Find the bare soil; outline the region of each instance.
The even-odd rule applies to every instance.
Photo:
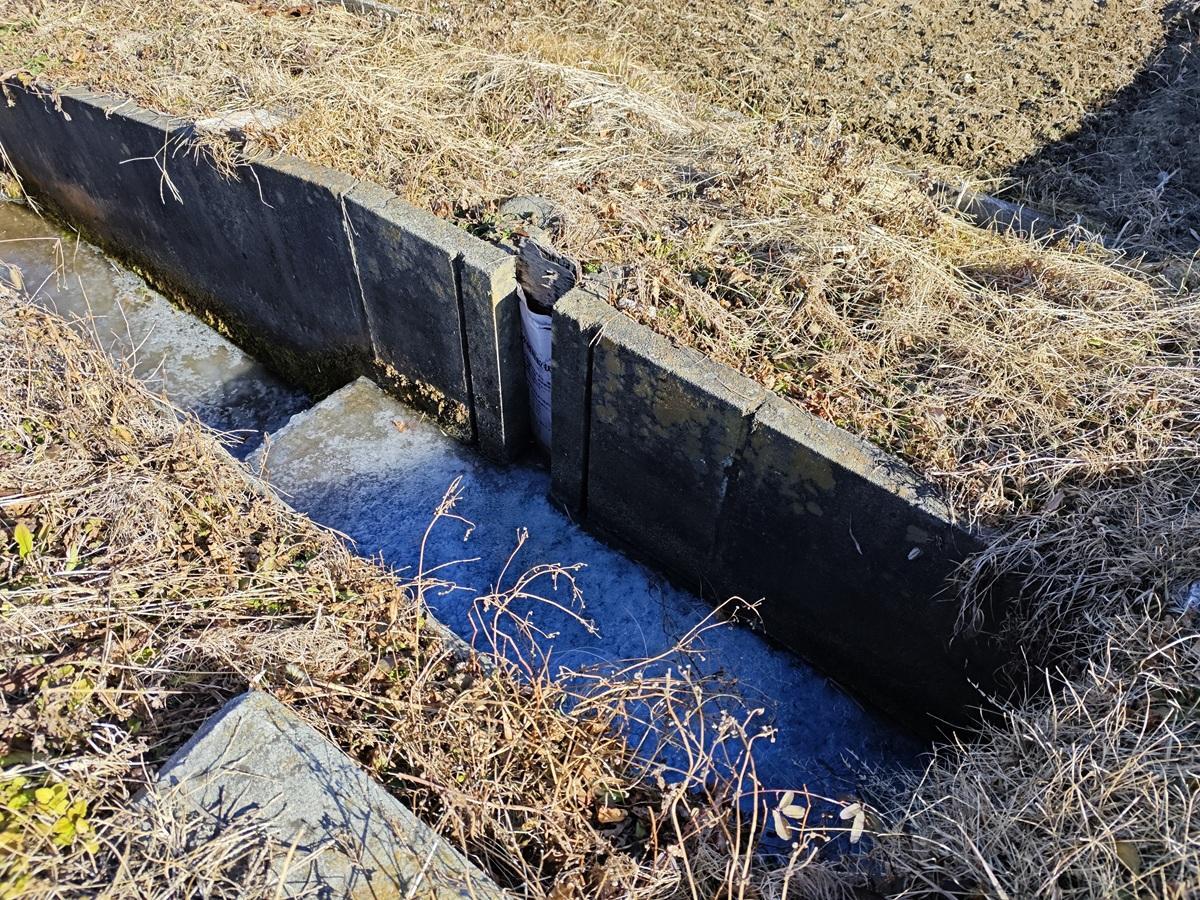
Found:
[[[665,68],[687,74],[689,87],[717,93],[767,116],[836,116],[855,131],[871,134],[888,143],[921,151],[970,169],[999,172],[1074,130],[1086,112],[1131,82],[1164,39],[1168,4],[1159,0],[918,0],[756,0],[720,3],[610,3],[600,6],[606,22],[625,22]]]
[[[1191,138],[1200,119],[1200,79],[1193,56],[1197,47],[1195,3],[1160,0],[969,0],[863,2],[859,0],[753,0],[749,3],[634,3],[603,6],[607,20],[643,37],[642,55],[683,78],[687,86],[770,118],[834,116],[852,129],[900,149],[949,164],[992,184],[1007,196],[1067,217],[1080,216],[1142,249],[1192,252],[1198,243],[1196,177],[1200,172],[1200,150]]]
[[[1078,216],[1098,221],[1123,244],[1155,256],[1166,254],[1194,255],[1200,243],[1200,143],[1195,139],[1200,118],[1200,64],[1195,12],[1189,16],[1180,15],[1153,60],[1127,85],[1100,108],[1086,116],[1078,129],[1017,163],[1009,174],[1016,180],[1012,195],[1064,219]]]

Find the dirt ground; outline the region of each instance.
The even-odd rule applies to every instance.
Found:
[[[1010,172],[1016,181],[1015,196],[1066,220],[1078,214],[1096,220],[1129,245],[1149,251],[1192,255],[1200,244],[1200,143],[1195,139],[1200,118],[1200,63],[1195,54],[1200,47],[1195,14],[1180,17],[1152,62],[1103,107],[1087,117],[1079,129],[1022,160]]]
[[[896,150],[903,166],[951,166],[950,174],[982,182],[982,188],[1070,221],[1079,218],[1131,249],[1153,254],[1190,254],[1200,242],[1200,200],[1194,187],[1200,177],[1200,145],[1188,138],[1200,117],[1200,72],[1195,64],[1197,6],[1193,0],[921,0],[769,0],[694,2],[546,0],[543,15],[665,74],[680,87],[743,113],[778,121],[837,118],[846,128]],[[446,36],[466,42],[477,39],[483,16],[470,3],[438,3]],[[529,16],[528,6],[498,1],[487,5],[499,38],[507,24]]]
[[[677,76],[689,90],[711,96],[736,109],[776,119],[834,116],[851,129],[903,151],[957,167],[1017,200],[1029,202],[1067,218],[1079,214],[1134,244],[1164,243],[1169,250],[1194,249],[1197,199],[1193,190],[1200,154],[1187,136],[1200,115],[1200,96],[1192,53],[1196,46],[1194,3],[1158,0],[939,0],[868,2],[861,0],[770,0],[657,3],[602,3],[593,9],[593,23],[622,35],[640,58]],[[550,3],[563,18],[586,19],[576,2]]]
[[[1077,128],[1083,115],[1130,82],[1163,41],[1169,19],[1163,0],[919,0],[757,0],[721,3],[607,3],[601,9],[606,22],[628,22],[628,33],[641,35],[657,63],[686,75],[690,88],[718,93],[764,115],[837,116],[845,125],[894,145],[924,152],[966,168],[996,174]]]

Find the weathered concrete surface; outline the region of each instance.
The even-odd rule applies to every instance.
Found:
[[[504,892],[365,773],[350,758],[275,699],[262,692],[248,692],[229,702],[162,766],[153,787],[168,810],[177,804],[181,812],[203,812],[220,825],[251,815],[285,848],[296,847],[290,856],[274,860],[272,868],[285,896],[380,898],[502,898]]]
[[[768,396],[760,386],[690,350],[673,347],[669,341],[621,315],[606,321],[593,350],[587,480],[587,523],[636,548],[695,588],[708,584],[715,572],[712,564],[717,527],[729,478],[746,435],[751,414]]]
[[[528,445],[531,438],[529,402],[523,355],[519,305],[516,289],[515,259],[509,252],[463,235],[457,260],[458,279],[471,382],[476,433],[480,447],[489,458],[501,463],[515,459]]]
[[[554,426],[551,496],[579,521],[663,566],[674,578],[719,602],[733,596],[757,602],[767,632],[873,703],[918,727],[968,720],[998,686],[993,676],[1001,661],[992,646],[977,634],[955,637],[958,606],[949,581],[962,559],[981,546],[978,538],[952,525],[933,488],[901,462],[766,391],[734,372],[669,342],[619,313],[599,297],[577,290],[563,297],[555,311]]]
[[[468,381],[458,295],[456,264],[461,232],[448,223],[404,203],[389,192],[373,184],[359,184],[344,198],[349,235],[375,356],[385,378],[392,373],[412,385],[405,399],[449,424],[461,424],[463,438],[472,439],[470,419],[471,390]]]
[[[551,495],[576,520],[583,514],[586,501],[589,432],[591,415],[590,402],[592,357],[594,344],[604,323],[621,314],[603,298],[604,286],[585,283],[570,291],[555,303],[553,314],[552,408]]]
[[[146,271],[158,283],[224,321],[252,351],[313,390],[329,389],[358,373],[369,357],[370,345],[359,292],[353,278],[338,192],[354,184],[348,177],[280,157],[242,168],[237,179],[227,177],[186,149],[191,127],[110,97],[69,90],[56,99],[10,88],[13,106],[0,109],[0,134],[16,169],[32,192],[102,246]]]
[[[953,641],[958,605],[949,583],[958,563],[971,551],[981,549],[978,539],[949,522],[938,502],[912,472],[890,457],[780,398],[773,397],[759,409],[723,506],[715,559],[721,590],[763,601],[761,612],[766,631],[874,702],[907,718],[920,711],[950,721],[961,721],[964,710],[984,702],[972,680],[989,687],[996,660],[983,642],[964,637]]]
[[[192,144],[195,126],[135,107],[130,101],[73,90],[56,95],[29,89],[12,79],[5,83],[10,103],[0,103],[0,136],[17,171],[33,194],[107,250],[130,262],[187,305],[213,318],[252,353],[314,392],[325,393],[364,373],[374,373],[404,397],[439,415],[461,438],[476,439],[487,454],[501,460],[515,457],[529,442],[529,421],[512,256],[372,186],[335,171],[278,154],[239,168],[235,178],[221,174]]]

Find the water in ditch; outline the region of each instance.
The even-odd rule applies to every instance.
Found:
[[[856,792],[865,766],[890,767],[912,763],[916,745],[794,655],[776,647],[748,629],[722,623],[702,634],[688,652],[671,652],[680,638],[713,618],[710,604],[585,532],[547,499],[549,473],[533,463],[497,467],[442,433],[435,423],[383,394],[373,383],[361,378],[297,416],[251,457],[294,507],[352,537],[361,553],[376,555],[410,578],[419,564],[447,585],[426,595],[436,617],[468,641],[489,650],[489,614],[481,615],[473,598],[504,593],[527,571],[545,563],[584,564],[574,579],[541,577],[513,602],[505,629],[515,642],[509,649],[531,658],[515,619],[530,619],[552,674],[586,667],[619,668],[624,661],[665,656],[654,672],[690,667],[691,674],[728,685],[744,702],[729,703],[730,709],[762,708],[758,722],[778,729],[774,739],[755,745],[759,780],[772,787],[805,787],[828,796]],[[430,530],[431,512],[456,480],[461,496],[453,512],[462,519],[444,517]],[[572,605],[576,585],[586,606],[576,610],[595,630],[559,608]]]
[[[261,468],[294,507],[355,540],[359,550],[411,574],[416,560],[462,589],[437,592],[430,600],[439,619],[467,640],[478,644],[472,599],[509,586],[529,567],[545,563],[586,564],[575,574],[593,630],[537,600],[518,600],[513,608],[548,636],[537,638],[542,650],[551,650],[551,670],[607,664],[665,653],[688,631],[710,618],[709,604],[588,535],[547,500],[548,474],[538,465],[493,466],[447,436],[432,422],[385,395],[367,381],[355,382],[316,405],[199,321],[176,308],[98,250],[58,230],[23,207],[0,203],[0,264],[18,265],[27,292],[95,334],[112,353],[132,359],[137,373],[210,426],[240,436],[230,450],[242,458],[262,443],[250,463]],[[763,710],[758,722],[778,729],[774,739],[757,744],[758,775],[766,786],[808,788],[827,795],[855,794],[867,770],[912,765],[920,748],[908,736],[864,708],[815,670],[746,629],[724,625],[705,632],[690,653],[672,655],[663,663],[726,682],[749,707]],[[456,478],[464,494],[455,511],[473,524],[445,518],[426,535],[433,511]],[[565,604],[571,601],[569,583],[541,581],[531,591]]]
[[[91,333],[113,354],[130,360],[136,374],[153,389],[166,394],[177,407],[193,412],[207,425],[227,435],[227,445],[236,456],[243,457],[260,444],[263,435],[285,424],[289,417],[312,403],[306,394],[286,385],[266,368],[196,318],[179,309],[101,251],[35,214],[23,204],[0,201],[0,278],[20,281],[33,300]]]

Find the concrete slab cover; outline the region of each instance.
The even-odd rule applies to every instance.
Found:
[[[184,804],[183,810],[203,812],[224,823],[253,814],[284,847],[296,846],[286,867],[282,858],[273,866],[285,895],[363,898],[502,898],[506,894],[374,781],[347,756],[279,702],[263,692],[248,692],[230,701],[163,765],[154,784],[163,802]]]

